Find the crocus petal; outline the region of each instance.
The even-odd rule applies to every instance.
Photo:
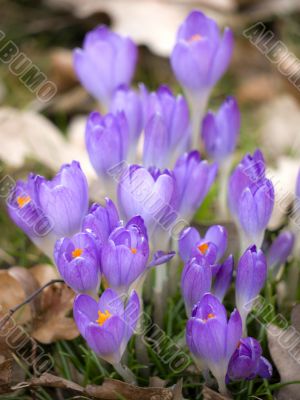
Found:
[[[76,324],[82,336],[85,337],[86,328],[91,321],[96,321],[98,314],[98,309],[97,302],[93,298],[89,296],[84,294],[80,294],[75,298],[73,308],[73,313]]]

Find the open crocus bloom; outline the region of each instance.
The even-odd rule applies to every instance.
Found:
[[[87,342],[91,349],[99,356],[111,364],[119,364],[128,342],[133,334],[136,327],[140,311],[140,302],[137,293],[133,291],[125,305],[124,299],[111,289],[107,289],[103,293],[98,302],[88,295],[82,294],[77,296],[74,302],[74,319],[81,334]]]
[[[220,225],[213,225],[208,229],[203,238],[200,235],[200,234],[196,228],[190,227],[184,229],[180,236],[179,243],[179,252],[180,256],[184,262],[188,261],[190,257],[194,257],[200,255],[204,255],[208,260],[211,265],[219,261],[225,253],[227,246],[228,237],[226,229]]]
[[[96,294],[99,288],[101,275],[99,253],[92,235],[87,233],[79,233],[70,238],[63,238],[58,241],[55,246],[54,255],[55,261],[60,274],[67,284],[75,291],[81,293],[91,293]]]
[[[234,309],[228,321],[227,318],[226,309],[214,295],[206,293],[192,311],[192,315],[187,324],[186,333],[186,338],[188,346],[193,355],[197,359],[209,369],[218,381],[219,388],[220,392],[226,392],[226,388],[225,381],[229,362],[233,354],[237,347],[242,334],[242,322],[238,311]]]

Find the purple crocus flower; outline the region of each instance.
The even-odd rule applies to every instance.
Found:
[[[108,114],[102,117],[97,111],[90,114],[87,122],[86,131],[86,145],[91,163],[98,175],[102,180],[110,186],[113,180],[109,173],[110,169],[120,163],[121,161],[126,160],[128,151],[128,124],[124,113]]]
[[[219,162],[223,161],[227,158],[234,152],[240,129],[240,112],[236,100],[232,97],[228,97],[226,99],[216,114],[210,111],[205,116],[202,123],[202,138],[204,142],[205,150],[209,157]]]
[[[111,31],[105,26],[100,26],[86,34],[82,49],[76,48],[73,55],[74,67],[77,75],[81,83],[90,94],[100,101],[108,105],[115,90],[122,85],[129,85],[133,76],[137,59],[137,49],[135,44],[127,37],[123,37]]]
[[[171,56],[171,64],[177,79],[184,89],[190,104],[193,123],[193,134],[192,149],[197,149],[200,136],[200,132],[201,116],[203,115],[210,92],[212,88],[225,72],[228,67],[233,51],[233,36],[232,32],[229,28],[225,28],[223,36],[221,36],[220,31],[215,21],[198,11],[192,11],[187,17],[178,30],[176,43]]]
[[[121,224],[119,216],[118,211],[112,200],[105,198],[106,205],[104,206],[95,203],[90,207],[89,212],[85,217],[83,221],[82,227],[83,231],[87,232],[93,235],[98,248],[102,247],[104,243],[106,243],[111,232]]]
[[[210,164],[206,161],[201,159],[198,151],[191,151],[193,152],[183,154],[176,163],[174,169],[174,174],[177,185],[179,208],[179,213],[186,219],[190,221],[196,211],[202,203],[216,177],[217,171],[217,164]]]
[[[220,393],[225,393],[226,389],[225,380],[229,362],[237,347],[242,334],[242,322],[238,311],[234,310],[228,321],[227,316],[226,309],[214,295],[208,293],[204,295],[197,305],[193,309],[191,318],[187,321],[186,336],[187,344],[194,357],[197,359],[209,369],[218,381],[219,389]]]
[[[110,108],[111,113],[116,114],[122,112],[125,114],[128,123],[129,133],[130,153],[136,152],[136,148],[137,142],[142,132],[144,124],[143,109],[142,99],[141,98],[140,93],[132,89],[125,88],[121,88],[116,91],[114,95],[111,103]],[[133,156],[136,154],[132,154],[133,161],[134,160]]]
[[[182,273],[181,282],[181,289],[183,297],[185,303],[186,311],[187,315],[190,316],[192,310],[196,303],[200,301],[202,297],[205,293],[210,292],[212,283],[212,272],[209,264],[206,258],[202,256],[198,256],[190,259],[185,265]]]
[[[63,238],[57,241],[54,251],[54,257],[59,273],[68,285],[75,291],[81,293],[90,293],[97,294],[100,284],[100,262],[99,255],[93,236],[87,233],[78,233],[70,238]]]
[[[149,247],[147,233],[143,220],[140,216],[132,218],[124,227],[117,227],[110,235],[107,242],[103,246],[101,254],[101,258],[102,272],[109,286],[110,287],[120,293],[127,293],[131,285],[146,272],[149,255]]]
[[[173,175],[167,170],[161,171],[153,169],[148,169],[135,165],[131,165],[124,173],[120,180],[118,188],[118,200],[120,209],[126,221],[139,214],[143,219],[147,228],[148,234],[157,244],[153,244],[155,250],[161,249],[166,250],[161,238],[157,233],[158,229],[162,230],[161,226],[171,223],[176,214],[176,184]],[[166,234],[166,230],[162,231]]]
[[[244,331],[246,327],[246,322],[247,316],[252,309],[255,298],[257,297],[264,285],[267,277],[267,262],[264,253],[254,245],[248,248],[240,258],[237,269],[236,282],[236,304],[242,318]]]
[[[145,128],[145,137],[143,157],[143,166],[148,167],[154,166],[161,168],[172,167],[175,161],[179,155],[186,151],[190,138],[190,128],[189,111],[188,106],[184,97],[180,95],[175,97],[170,89],[165,86],[161,86],[156,92],[148,93],[146,89],[142,86],[143,97]]]
[[[41,181],[40,177],[30,173],[26,182],[19,180],[11,191],[7,201],[8,212],[11,218],[18,227],[24,231],[35,244],[44,252],[51,257],[53,253],[53,248],[57,238],[53,231],[53,226],[54,222],[44,212],[41,207],[39,199],[39,189]]]
[[[280,268],[287,260],[293,249],[295,241],[295,237],[293,233],[289,231],[282,231],[272,243],[266,254],[267,260],[268,268],[272,273],[273,277],[276,277],[278,273]]]
[[[263,240],[265,230],[271,216],[274,204],[274,188],[272,182],[265,177],[265,164],[263,156],[260,150],[256,150],[253,156],[247,154],[235,169],[230,178],[228,192],[228,199],[230,210],[236,221],[241,231],[242,241],[242,251],[251,244],[255,244],[260,247]]]
[[[253,379],[257,376],[260,376],[261,378],[268,379],[272,376],[272,366],[268,360],[262,356],[262,350],[259,342],[255,339],[251,337],[241,338],[237,348],[231,358],[228,368],[228,378],[232,380],[249,380]]]
[[[133,334],[139,317],[140,309],[140,302],[137,293],[133,290],[125,306],[123,298],[111,289],[107,289],[103,293],[98,302],[88,295],[81,294],[77,296],[74,302],[74,319],[81,334],[95,353],[103,359],[112,364],[118,364],[121,359],[129,340]]]
[[[58,238],[62,237],[71,236],[81,229],[83,219],[87,212],[88,208],[88,187],[86,178],[78,162],[74,161],[72,163],[63,165],[58,173],[52,180],[48,181],[39,176],[39,183],[38,196],[41,207],[46,216],[53,222],[53,232]]]
[[[228,290],[229,287],[232,280],[234,264],[234,260],[232,255],[229,255],[229,256],[224,262],[217,270],[214,280],[213,289],[213,294],[221,301],[223,301],[223,299]]]
[[[192,257],[200,255],[204,255],[208,260],[210,264],[213,264],[221,259],[225,252],[227,247],[228,237],[227,230],[223,226],[217,225],[213,225],[208,229],[203,238],[200,235],[199,231],[193,227],[189,227],[183,230],[180,236],[179,241],[179,252],[180,256],[185,263]]]

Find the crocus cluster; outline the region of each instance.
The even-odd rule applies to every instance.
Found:
[[[247,317],[266,281],[268,268],[275,276],[291,252],[294,241],[293,235],[283,231],[269,248],[266,257],[260,248],[274,206],[274,191],[272,183],[265,175],[265,162],[261,151],[246,155],[233,171],[228,184],[224,171],[229,175],[230,161],[237,144],[240,127],[240,113],[236,100],[230,95],[216,113],[209,111],[202,120],[208,99],[213,87],[228,68],[233,50],[233,33],[228,27],[221,33],[215,21],[198,11],[192,11],[180,26],[170,60],[173,71],[185,94],[176,96],[165,84],[152,93],[141,83],[136,89],[132,85],[138,54],[138,48],[131,39],[113,32],[106,26],[97,27],[86,35],[82,48],[74,50],[74,68],[81,83],[89,93],[101,103],[101,112],[94,111],[87,118],[85,140],[90,161],[100,179],[101,187],[107,196],[89,207],[88,183],[77,161],[63,167],[51,181],[31,173],[25,181],[18,181],[8,199],[8,212],[13,220],[37,246],[53,259],[62,278],[77,294],[74,304],[74,318],[81,334],[93,351],[103,359],[114,365],[121,374],[120,361],[138,323],[142,302],[141,288],[150,268],[157,266],[154,293],[159,299],[167,296],[162,280],[167,280],[167,273],[159,275],[178,250],[184,265],[181,280],[181,290],[187,313],[186,342],[197,363],[214,375],[218,382],[220,391],[225,393],[228,380],[252,379],[257,376],[269,378],[273,368],[263,356],[259,341],[246,336]],[[222,198],[223,188],[232,215],[238,227],[241,238],[241,256],[236,264],[235,295],[236,308],[229,317],[222,302],[231,285],[234,274],[234,257],[228,249],[228,233],[223,225],[211,225],[203,234],[189,225],[216,180],[218,170]],[[207,162],[200,154],[200,139],[207,156],[213,161]],[[128,379],[128,371],[121,376]]]

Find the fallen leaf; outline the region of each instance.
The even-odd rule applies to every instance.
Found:
[[[39,284],[40,287],[44,285],[51,280],[59,278],[59,275],[57,270],[53,265],[47,264],[39,264],[34,266],[29,269],[30,273],[32,274]]]
[[[300,366],[299,362],[300,346],[299,337],[300,339],[300,333],[294,330],[293,327],[288,330],[284,330],[272,324],[273,325],[268,326],[267,332],[268,342],[270,353],[280,375],[281,383],[284,383],[294,381],[300,381]],[[275,398],[279,400],[300,400],[300,384],[292,384],[282,387]]]
[[[217,392],[216,392],[208,387],[206,386],[205,385],[202,391],[203,399],[206,400],[229,400],[230,398],[231,397],[224,396]]]
[[[71,340],[77,337],[79,333],[73,318],[67,316],[71,311],[73,307],[73,303],[75,296],[74,292],[64,284],[60,284],[58,285],[52,285],[44,291],[41,301],[41,312],[33,322],[33,329],[31,333],[32,337],[44,344],[48,344],[58,340]]]

